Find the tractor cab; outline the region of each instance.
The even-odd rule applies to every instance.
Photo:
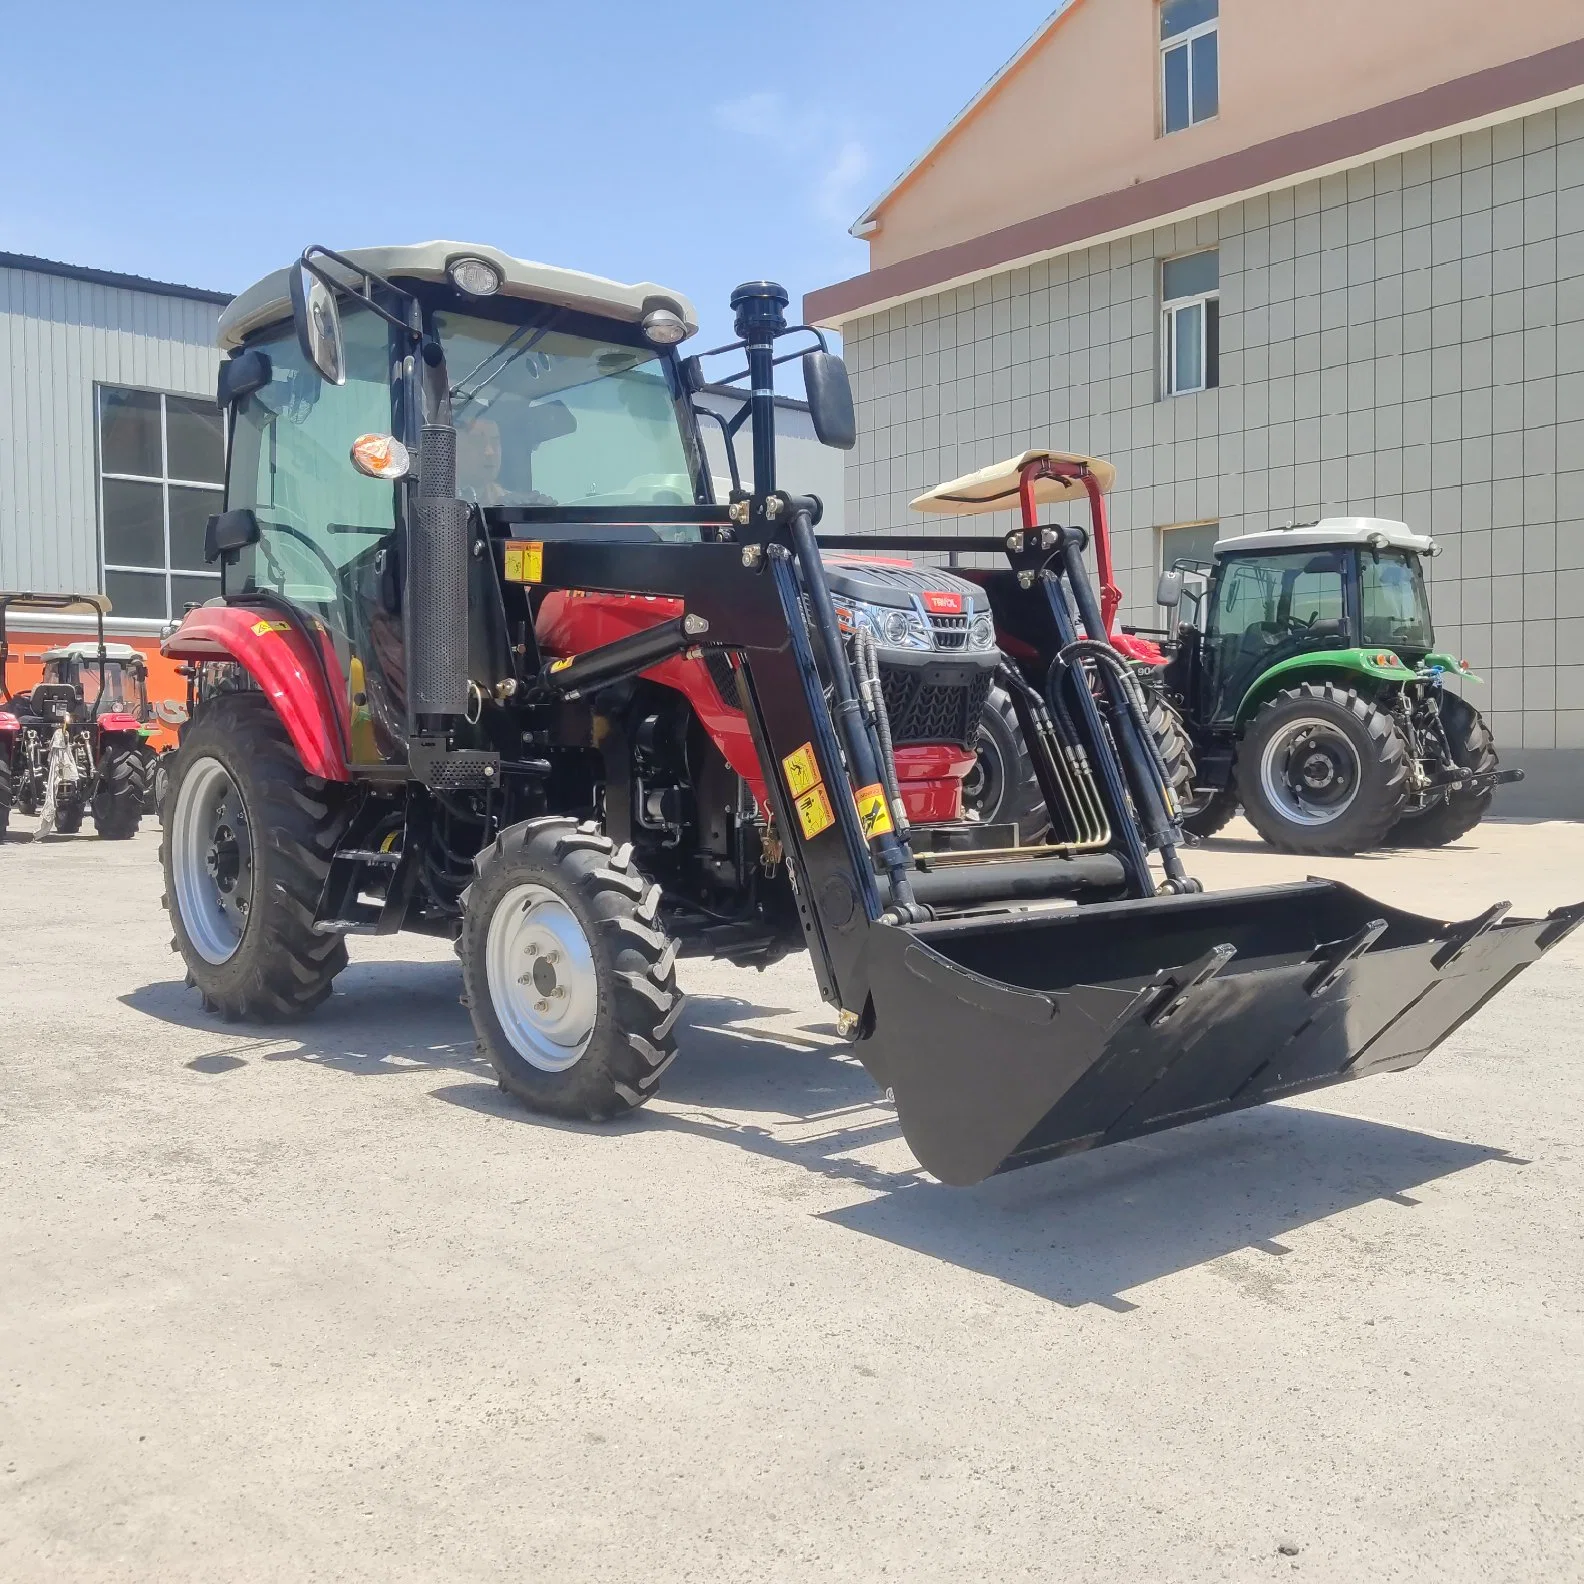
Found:
[[[1193,580],[1200,584],[1195,619],[1180,626],[1167,680],[1170,691],[1186,700],[1195,719],[1231,726],[1247,716],[1269,689],[1261,684],[1314,656],[1368,650],[1375,665],[1411,673],[1434,652],[1434,635],[1421,558],[1437,553],[1434,541],[1395,522],[1366,518],[1340,518],[1217,542],[1207,575],[1185,565],[1165,572],[1157,596],[1168,609],[1177,607]]]
[[[85,641],[46,650],[40,657],[44,669],[38,686],[50,689],[49,697],[66,698],[60,689],[70,689],[72,719],[85,721],[106,712],[131,715],[144,724],[152,719],[147,693],[147,661],[134,647],[123,643],[106,642],[102,669],[97,644]]]

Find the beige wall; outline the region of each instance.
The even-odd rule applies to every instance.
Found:
[[[1422,91],[1428,87],[1576,40],[1584,30],[1584,0],[1402,0],[1221,0],[1221,112],[1218,119],[1164,138],[1158,137],[1158,26],[1155,0],[1076,0],[1072,8],[881,208],[871,244],[871,268],[879,268],[1090,198]]]

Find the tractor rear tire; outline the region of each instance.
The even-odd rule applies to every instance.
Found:
[[[1379,847],[1400,817],[1408,792],[1408,750],[1390,716],[1356,691],[1328,683],[1305,683],[1280,693],[1258,712],[1238,748],[1237,791],[1246,816],[1265,841],[1282,852],[1319,855],[1346,855]],[[1302,791],[1293,784],[1298,777],[1306,781]]]
[[[976,744],[977,760],[962,784],[964,812],[976,812],[982,824],[1011,823],[1017,827],[1019,845],[1039,843],[1049,829],[1050,818],[1030,753],[1024,741],[1010,695],[998,686],[990,691],[981,718]]]
[[[1388,840],[1402,846],[1426,848],[1443,846],[1461,838],[1481,822],[1492,804],[1494,788],[1473,792],[1452,792],[1424,811],[1405,814],[1393,829]],[[1464,769],[1481,772],[1498,768],[1493,735],[1477,710],[1458,695],[1444,693],[1441,704],[1441,718],[1455,762]]]
[[[1146,693],[1148,709],[1147,720],[1158,751],[1168,773],[1168,780],[1180,813],[1192,800],[1195,767],[1190,744],[1177,711],[1155,692]]]
[[[1224,789],[1195,788],[1185,806],[1187,810],[1183,820],[1185,830],[1200,840],[1212,837],[1225,827],[1238,812],[1239,800],[1235,786]]]
[[[136,836],[148,795],[148,768],[146,751],[140,743],[132,747],[116,747],[108,749],[101,758],[96,786],[90,806],[96,832],[102,840],[126,840]]]
[[[632,865],[630,846],[617,850],[595,824],[549,816],[508,828],[475,859],[475,879],[463,896],[464,919],[459,951],[479,1052],[495,1070],[501,1087],[538,1113],[594,1121],[608,1120],[644,1104],[675,1055],[675,1026],[684,1001],[675,981],[676,948],[656,916],[661,891]]]
[[[344,789],[307,773],[270,702],[259,693],[227,693],[213,700],[197,717],[174,763],[160,851],[167,907],[178,949],[206,1009],[227,1018],[284,1021],[305,1015],[325,1000],[348,958],[342,936],[316,933],[312,927],[331,859],[347,827]]]
[[[11,755],[13,750],[11,740],[0,737],[0,845],[6,840],[11,811],[12,785],[12,772]]]

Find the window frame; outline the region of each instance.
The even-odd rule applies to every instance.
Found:
[[[1161,304],[1161,393],[1163,399],[1196,394],[1219,388],[1219,306],[1221,294],[1219,283],[1219,247],[1197,249],[1192,253],[1159,260],[1158,288]],[[1213,289],[1170,298],[1165,295],[1165,275],[1167,264],[1204,253],[1215,253],[1217,257],[1217,284]],[[1177,359],[1176,324],[1178,316],[1197,309],[1200,319],[1200,383],[1190,386],[1178,385],[1175,380]],[[1208,304],[1216,303],[1217,335],[1213,370],[1211,365]]]
[[[197,578],[214,583],[216,593],[221,592],[221,573],[203,568],[174,568],[172,561],[170,488],[195,489],[215,495],[215,511],[223,510],[230,448],[229,424],[221,417],[222,456],[219,482],[171,476],[167,402],[170,397],[201,404],[212,399],[204,393],[169,391],[150,386],[95,380],[94,389],[95,496],[98,525],[99,590],[108,594],[108,573],[161,576],[164,589],[164,615],[127,617],[132,620],[168,622],[181,617],[174,604],[172,577]],[[161,495],[163,567],[108,561],[105,510],[105,485],[106,481],[158,485]],[[104,452],[104,394],[125,392],[154,396],[159,398],[160,474],[156,476],[106,470]]]
[[[1219,11],[1217,15],[1183,32],[1159,39],[1159,64],[1157,76],[1160,110],[1160,137],[1175,135],[1218,119],[1220,102]],[[1216,110],[1206,115],[1196,115],[1195,74],[1193,44],[1195,40],[1217,34],[1215,45],[1216,75]],[[1167,122],[1167,57],[1178,49],[1185,50],[1188,79],[1188,120],[1181,127],[1170,127]],[[1157,3],[1158,30],[1162,24],[1163,4]]]

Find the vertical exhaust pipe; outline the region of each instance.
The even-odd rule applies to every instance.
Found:
[[[410,524],[406,588],[409,713],[417,723],[424,717],[464,715],[467,703],[468,620],[467,505],[457,496],[456,430],[449,421],[424,423],[420,438],[420,473]]]

